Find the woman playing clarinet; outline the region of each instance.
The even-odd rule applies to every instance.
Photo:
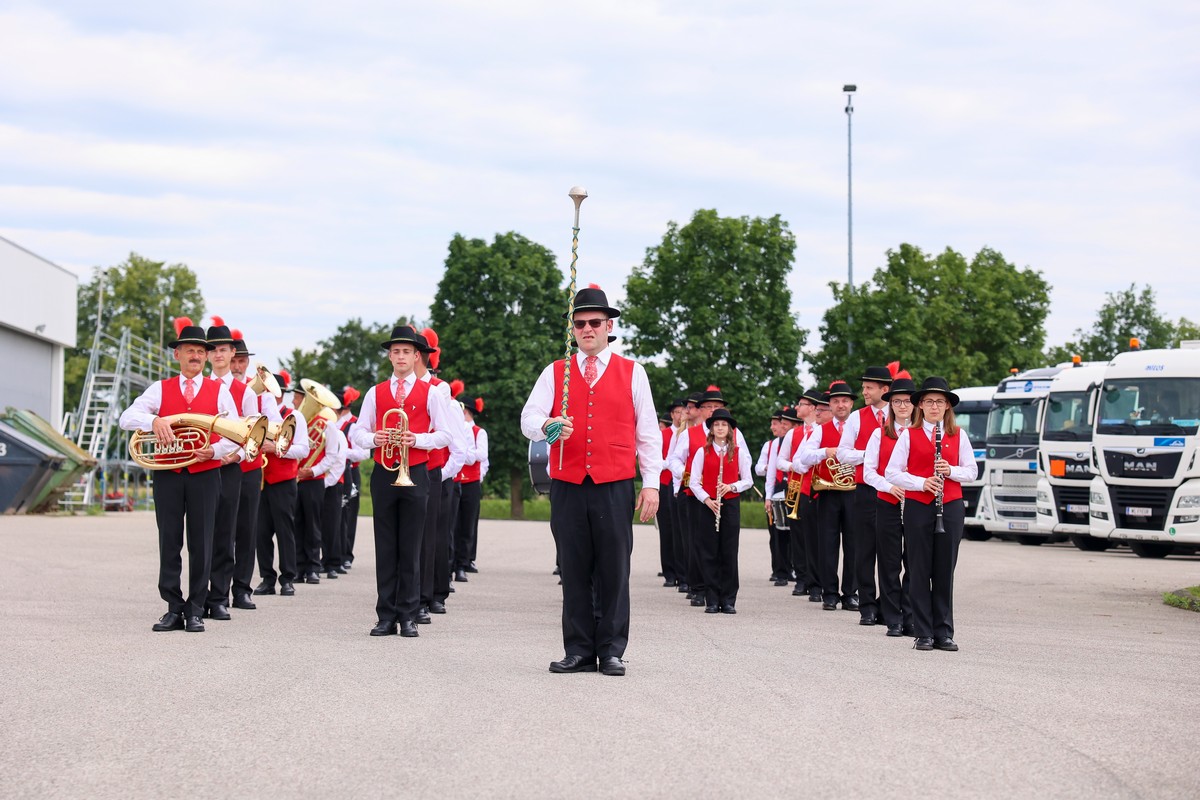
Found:
[[[915,408],[911,427],[901,432],[885,470],[885,480],[905,490],[904,531],[907,555],[916,650],[956,651],[952,611],[953,579],[964,520],[961,484],[977,479],[977,469],[972,446],[965,431],[956,426],[953,409],[959,398],[950,389],[945,377],[926,378],[912,398]]]
[[[751,460],[746,448],[737,446],[736,421],[726,409],[721,408],[714,411],[708,421],[709,430],[706,445],[697,451],[691,463],[689,485],[695,497],[713,513],[713,526],[696,526],[694,536],[705,531],[697,547],[701,571],[706,589],[706,613],[734,614],[739,583],[738,570],[738,554],[740,535],[740,507],[739,494],[749,490],[752,484]]]
[[[910,423],[914,411],[911,399],[916,387],[908,371],[900,371],[883,397],[890,405],[890,412],[883,426],[872,433],[865,450],[864,461],[864,481],[877,491],[876,532],[881,616],[889,637],[912,635],[911,607],[908,597],[908,572],[902,585],[901,578],[903,555],[903,504],[905,490],[888,482],[884,476],[900,434]]]

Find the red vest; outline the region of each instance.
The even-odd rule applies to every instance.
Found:
[[[481,481],[481,465],[478,460],[474,464],[464,465],[454,479],[457,483],[471,483]],[[478,443],[478,436],[481,429],[478,425],[472,425],[472,432],[475,442]]]
[[[876,414],[876,409],[869,406],[859,409],[859,423],[858,434],[854,444],[854,450],[864,451],[872,433],[880,427]],[[863,476],[863,464],[855,465],[855,482],[860,485],[865,483]]]
[[[934,444],[922,428],[909,428],[909,455],[907,465],[907,473],[924,479],[933,475]],[[958,466],[959,444],[959,433],[952,436],[942,436],[942,458],[952,466]],[[947,477],[944,483],[943,494],[943,502],[947,503],[962,498],[961,484]],[[906,500],[913,500],[927,505],[934,502],[935,496],[931,493],[920,491],[906,491]]]
[[[324,459],[328,438],[328,433],[327,429],[330,425],[329,421],[316,416],[308,425],[308,438],[310,445],[310,453],[304,460],[306,464],[311,464],[314,468]],[[323,480],[324,475],[313,475],[300,481],[305,482],[315,480]],[[314,440],[320,441],[316,448],[311,448]]]
[[[683,471],[681,485],[684,492],[689,496],[694,495],[687,487],[690,481],[690,467],[696,453],[706,444],[707,438],[703,425],[696,425],[687,429],[688,437],[688,452]]]
[[[428,458],[427,469],[439,469],[445,466],[449,458],[449,446],[428,451]],[[429,382],[431,386],[437,386],[445,383],[434,375]]]
[[[218,409],[219,381],[201,376],[196,377],[197,390],[191,405],[185,403],[178,375],[161,381],[161,401],[158,416],[167,416],[186,413],[217,415]],[[215,458],[208,461],[190,465],[186,468],[189,473],[197,473],[221,466],[220,460]],[[222,439],[216,432],[211,434],[210,445],[214,444]]]
[[[840,434],[833,419],[818,428],[821,438],[820,447],[823,449],[829,447],[837,447],[840,441]],[[809,474],[815,472],[817,476],[828,482],[833,482],[833,477],[826,464],[827,459],[823,457],[814,468],[809,470]]]
[[[664,465],[669,453],[669,449],[672,437],[673,428],[669,427],[662,430],[663,442],[663,453]],[[660,474],[660,485],[665,486],[670,485],[673,480],[670,470],[664,468]]]
[[[717,495],[718,476],[725,478],[721,482],[729,484],[736,483],[740,477],[737,457],[738,453],[736,445],[728,448],[724,459],[719,458],[714,447],[705,446],[701,480],[701,484],[704,490],[711,498],[716,499]],[[723,499],[730,499],[738,497],[737,491],[723,495]]]
[[[635,476],[636,460],[636,419],[632,395],[633,361],[614,354],[594,387],[589,387],[584,379],[576,358],[571,357],[567,415],[574,419],[574,433],[567,442],[553,445],[549,461],[551,478],[580,485],[588,475],[597,484],[631,479]],[[561,360],[554,363],[554,378],[557,386],[562,387],[565,363]],[[553,407],[557,412],[561,407],[561,387]],[[552,451],[562,448],[562,464],[560,468],[558,454]]]
[[[263,470],[263,479],[266,484],[275,484],[296,479],[300,462],[294,458],[287,458],[274,455],[267,458]],[[283,408],[280,415],[284,418],[290,415],[296,413],[293,408]]]
[[[249,390],[247,384],[234,379],[230,384],[229,389],[240,414],[242,413],[242,405],[244,401],[245,392]],[[253,461],[242,461],[240,465],[242,472],[249,472],[262,467],[264,455],[260,449],[259,453]],[[261,397],[256,397],[258,412],[262,413]]]
[[[899,439],[893,439],[881,430],[880,444],[878,458],[878,465],[876,471],[880,477],[884,477],[889,462],[896,443]],[[891,504],[896,505],[900,502],[891,492],[877,492],[877,497],[882,500]]]
[[[428,397],[430,385],[418,379],[414,383],[412,390],[405,397],[404,410],[408,418],[408,430],[413,433],[429,433],[431,422],[428,410]],[[394,396],[391,391],[390,378],[375,386],[375,428],[377,432],[384,429],[383,418],[386,412],[398,407]],[[429,451],[413,447],[408,450],[408,465],[413,466],[427,463],[429,459]],[[373,454],[375,461],[382,465],[381,447],[374,447]]]
[[[342,432],[347,438],[349,444],[349,428],[358,420],[355,415],[351,414],[350,416],[346,417],[340,428]],[[352,466],[360,463],[347,458],[348,465]],[[351,443],[350,447],[354,447]]]

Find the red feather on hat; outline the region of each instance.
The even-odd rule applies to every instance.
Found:
[[[839,384],[837,383],[841,383],[845,382],[839,379],[834,379],[836,380],[832,381],[828,388],[831,391],[834,385]]]
[[[422,330],[422,335],[431,347],[437,348],[439,341],[437,333],[431,327],[427,327]]]
[[[232,329],[231,332],[231,337],[236,340],[239,339],[244,339],[242,332],[238,329]]]
[[[348,406],[357,400],[362,395],[355,387],[347,385],[343,391],[343,406]]]
[[[450,392],[452,397],[458,397],[465,389],[464,381],[457,379],[450,381]]]
[[[482,413],[484,409],[484,402],[483,398],[476,398],[474,404],[477,413]]]
[[[908,370],[899,370],[898,372],[894,373],[893,378],[898,380],[899,379],[905,379],[912,380],[912,377]]]
[[[289,372],[285,369],[280,368],[278,375],[284,379],[285,385],[291,385],[291,377]]]
[[[435,350],[435,352],[429,354],[429,367],[434,370],[438,369],[440,362],[440,350]]]
[[[182,335],[182,332],[185,327],[192,326],[193,324],[192,320],[187,317],[176,317],[173,321],[174,326],[177,337]]]
[[[897,359],[897,361],[890,362],[887,364],[887,368],[892,378],[894,379],[898,377],[898,373],[900,368],[900,363]]]
[[[720,387],[719,387],[715,385],[709,385],[706,390],[706,391],[711,392],[715,391],[717,392],[721,391]]]
[[[211,315],[210,318],[214,326],[224,326],[225,323],[222,317],[217,315]]]

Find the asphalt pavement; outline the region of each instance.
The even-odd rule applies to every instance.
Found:
[[[100,517],[0,517],[0,550],[7,558],[0,584],[0,771],[3,797],[137,798],[192,797],[761,797],[1200,797],[1195,743],[1199,709],[1200,615],[1162,605],[1161,592],[1200,583],[1200,556],[1147,561],[1125,552],[1083,553],[1063,544],[1032,548],[999,541],[962,543],[954,611],[960,653],[916,652],[910,639],[888,639],[882,627],[863,628],[856,613],[828,612],[771,584],[765,531],[743,533],[738,615],[705,615],[656,578],[657,540],[653,528],[637,528],[631,584],[632,626],[626,677],[549,674],[548,663],[562,655],[553,545],[547,523],[481,522],[479,568],[417,639],[371,638],[375,588],[369,519],[362,520],[356,567],[342,579],[297,588],[296,597],[269,596],[200,634],[150,632],[165,607],[158,597],[154,516],[137,512]]]

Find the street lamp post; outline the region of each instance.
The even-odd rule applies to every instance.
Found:
[[[852,103],[853,95],[857,88],[855,84],[845,84],[842,89],[848,95],[845,110],[847,117],[847,141],[848,149],[847,160],[848,194],[847,212],[848,222],[848,289],[853,290],[853,260],[852,189],[852,121],[853,107]],[[847,338],[848,348],[848,354],[853,352],[852,332],[853,328],[852,313],[848,318],[849,334]]]

